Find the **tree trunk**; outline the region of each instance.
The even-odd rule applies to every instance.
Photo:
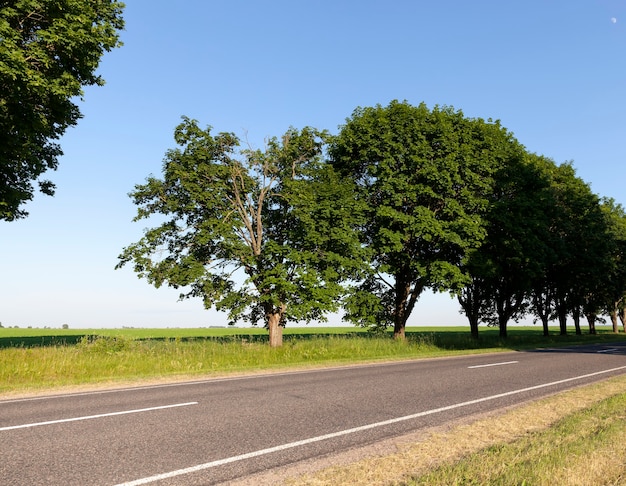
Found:
[[[407,312],[407,307],[409,300],[411,290],[411,286],[409,282],[405,282],[401,275],[397,274],[396,277],[395,300],[394,319],[394,338],[400,340],[405,340],[405,328],[408,317]]]
[[[594,313],[590,312],[585,314],[585,316],[588,322],[589,328],[589,334],[593,335],[597,334],[596,333],[595,323],[597,319],[597,315]]]
[[[535,290],[533,297],[533,305],[535,312],[542,322],[543,328],[543,334],[545,337],[549,336],[549,328],[550,306],[551,301],[548,296],[543,294],[540,290]]]
[[[619,316],[619,318],[622,324],[624,332],[626,332],[626,307],[620,309]]]
[[[580,335],[582,334],[580,324],[580,308],[578,307],[573,308],[573,313],[572,313],[575,326],[575,333],[576,335]]]
[[[508,322],[514,313],[514,306],[510,298],[504,298],[499,294],[495,299],[496,313],[497,313],[499,332],[499,336],[502,338],[507,338],[507,328]]]
[[[479,291],[470,285],[465,288],[457,297],[457,299],[469,322],[471,337],[476,340],[479,339],[479,327],[480,305],[480,300],[477,296]]]
[[[282,316],[281,312],[274,312],[267,315],[268,328],[269,332],[269,343],[270,347],[278,347],[282,346],[283,342],[283,327],[280,325]]]
[[[557,313],[559,322],[560,330],[560,335],[567,335],[567,309],[565,305],[561,304],[557,306]]]
[[[507,338],[507,327],[508,319],[505,314],[501,316],[499,315],[498,317],[499,335],[502,338]]]
[[[406,338],[405,333],[405,323],[401,321],[396,317],[394,324],[394,339],[403,340]]]
[[[613,327],[613,332],[615,333],[619,333],[618,320],[617,309],[613,309],[609,314]]]

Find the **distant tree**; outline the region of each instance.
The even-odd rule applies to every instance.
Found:
[[[341,181],[321,158],[325,134],[310,128],[300,130],[291,129],[280,139],[270,139],[265,150],[239,149],[240,140],[230,132],[211,135],[210,128],[200,130],[196,121],[185,118],[175,131],[175,139],[180,148],[167,152],[162,179],[150,177],[145,184],[136,186],[131,195],[138,208],[137,221],[157,214],[161,225],[147,230],[140,241],[123,249],[118,267],[132,261],[136,272],[158,288],[165,283],[174,288],[185,287],[189,289],[181,298],[200,297],[206,306],[228,311],[231,321],[246,320],[254,323],[263,322],[269,330],[270,346],[282,345],[282,329],[288,321],[323,319],[325,311],[338,311],[342,290],[341,281],[358,270],[360,246],[351,225],[362,223],[349,181]]]
[[[332,163],[339,172],[355,181],[358,189],[356,197],[368,205],[367,223],[363,226],[363,244],[370,252],[371,274],[358,285],[346,302],[346,318],[364,326],[393,326],[395,338],[404,338],[406,322],[424,289],[445,290],[462,288],[469,279],[460,266],[470,250],[479,246],[485,235],[485,227],[482,218],[492,186],[492,174],[507,154],[512,137],[499,123],[467,118],[460,112],[448,107],[429,109],[424,103],[416,107],[404,102],[393,101],[386,107],[357,108],[332,142],[329,152]]]
[[[62,150],[56,142],[67,128],[76,124],[81,114],[74,100],[82,95],[84,86],[105,84],[103,79],[95,73],[103,53],[120,45],[118,32],[124,25],[122,18],[123,3],[112,0],[0,0],[0,220],[10,221],[28,215],[20,206],[33,198],[34,182],[48,169],[56,170]],[[48,180],[38,180],[39,190],[48,195],[54,195],[54,185]]]

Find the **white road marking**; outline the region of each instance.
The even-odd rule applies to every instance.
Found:
[[[596,352],[598,353],[608,353],[613,352],[618,350],[618,348],[608,348],[610,349],[600,350]]]
[[[561,384],[582,379],[626,369],[626,366],[614,368],[529,387],[481,398],[404,416],[323,435],[255,451],[169,472],[118,484],[115,486],[138,486],[204,470],[247,459],[282,451],[318,442],[397,423],[484,402],[513,395]]]
[[[189,402],[185,403],[176,404],[139,409],[113,412],[95,415],[70,418],[35,423],[18,425],[12,426],[0,427],[0,431],[4,431],[48,425],[62,423],[86,420],[107,417],[121,415],[151,411],[179,407],[194,405],[198,405],[198,402]]]
[[[519,363],[519,361],[509,361],[507,362],[500,362],[487,364],[471,366],[468,366],[468,369],[472,369],[488,367],[506,365]]]

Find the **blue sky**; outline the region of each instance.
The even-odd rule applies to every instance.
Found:
[[[160,176],[164,151],[174,147],[172,133],[183,114],[219,131],[231,131],[261,148],[266,137],[281,135],[289,126],[325,128],[334,133],[357,106],[384,105],[394,99],[453,106],[471,117],[498,119],[531,151],[553,158],[557,162],[572,161],[579,176],[590,183],[593,191],[626,204],[622,189],[626,175],[626,0],[441,0],[434,2],[415,0],[184,0],[175,6],[163,0],[126,0],[124,46],[105,55],[99,71],[107,81],[104,87],[86,89],[81,109],[85,117],[60,140],[64,151],[59,170],[48,176],[58,185],[55,198],[39,195],[27,207],[30,217],[12,223],[0,222],[0,321],[5,326],[61,327],[176,327],[221,325],[227,322],[224,315],[203,309],[200,301],[177,302],[178,290],[153,288],[127,268],[114,270],[121,248],[139,239],[146,222],[131,223],[136,209],[126,194],[150,174]],[[467,324],[455,301],[444,295],[424,295],[408,325]]]

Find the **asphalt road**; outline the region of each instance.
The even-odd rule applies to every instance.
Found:
[[[470,415],[515,404],[626,372],[626,343],[526,352],[516,352],[282,373],[46,397],[0,401],[0,485],[201,485],[218,484],[277,467],[371,443]]]

